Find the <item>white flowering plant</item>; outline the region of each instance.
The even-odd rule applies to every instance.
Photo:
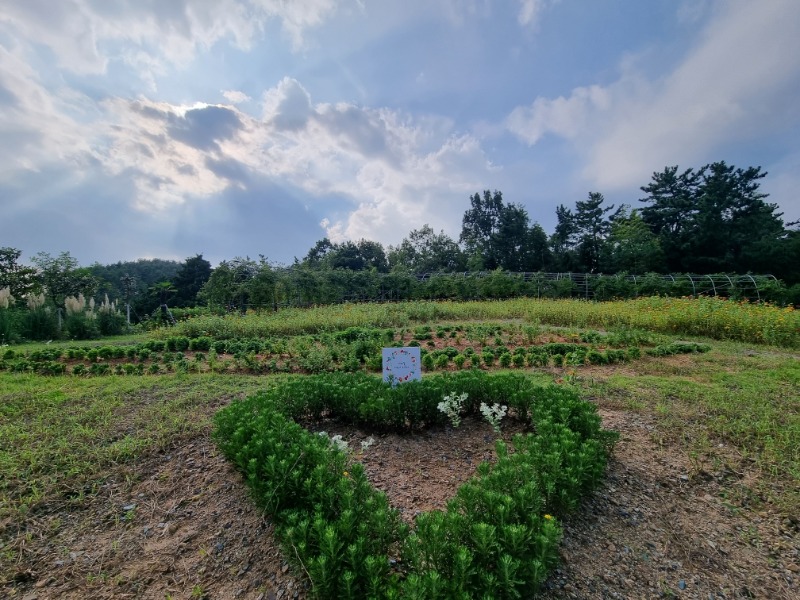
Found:
[[[456,428],[460,425],[461,419],[461,414],[464,404],[468,397],[468,393],[463,393],[457,397],[455,393],[444,396],[443,401],[437,405],[438,410],[444,413],[450,420],[453,427]]]
[[[317,434],[319,435],[328,438],[331,446],[337,450],[346,453],[350,450],[349,449],[348,442],[344,440],[340,434],[337,434],[331,437],[324,431],[322,431]]]
[[[500,422],[507,412],[507,406],[498,404],[496,403],[491,406],[483,402],[480,404],[480,411],[496,433],[500,433]]]

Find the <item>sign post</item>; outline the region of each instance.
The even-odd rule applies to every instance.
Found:
[[[392,386],[410,381],[421,380],[421,356],[419,347],[404,347],[398,348],[383,348],[382,352],[383,366],[383,381],[392,383]]]

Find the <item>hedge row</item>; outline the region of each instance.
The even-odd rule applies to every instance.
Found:
[[[572,387],[538,384],[518,374],[493,375],[474,371],[432,376],[394,388],[367,374],[329,374],[290,379],[250,398],[233,403],[215,416],[215,438],[223,452],[244,474],[258,504],[272,515],[287,558],[309,577],[312,595],[319,598],[516,598],[534,593],[556,562],[560,530],[557,517],[575,508],[583,495],[599,484],[616,434],[602,430],[595,405],[582,401]],[[474,477],[460,488],[445,510],[418,515],[413,532],[403,524],[383,493],[370,486],[363,469],[325,437],[307,432],[294,419],[339,418],[373,431],[404,431],[445,422],[436,407],[444,395],[467,393],[466,413],[476,413],[481,402],[506,404],[510,414],[530,425],[532,433],[515,436],[511,449],[497,442],[498,462],[480,465]]]

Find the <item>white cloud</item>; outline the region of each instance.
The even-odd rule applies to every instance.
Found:
[[[219,196],[231,188],[249,189],[255,179],[301,190],[316,214],[324,215],[330,198],[338,199],[322,227],[333,240],[370,238],[393,244],[406,232],[427,222],[438,229],[453,226],[452,212],[459,211],[467,195],[481,188],[497,171],[487,159],[476,137],[452,132],[452,121],[433,117],[414,118],[388,109],[372,109],[345,103],[313,104],[307,91],[298,81],[286,78],[264,93],[264,115],[259,120],[232,106],[203,104],[180,106],[141,97],[135,101],[117,97],[103,102],[97,117],[88,128],[83,150],[111,177],[123,178],[131,184],[136,209],[146,212],[161,211]],[[350,205],[342,212],[342,201]]]
[[[710,7],[710,0],[683,0],[677,10],[677,17],[679,22],[683,24],[692,24],[700,21],[705,16]]]
[[[722,151],[725,144],[777,131],[786,126],[786,119],[797,121],[800,113],[794,106],[800,87],[800,38],[797,34],[797,24],[800,20],[800,6],[792,0],[783,0],[761,5],[743,2],[721,4],[697,46],[691,49],[685,60],[668,76],[641,89],[631,88],[622,83],[614,89],[614,117],[589,152],[585,175],[601,186],[617,187],[642,180],[643,176],[666,165],[708,160],[708,154]],[[626,91],[634,91],[634,96],[622,95]]]
[[[607,89],[594,85],[589,87],[581,87],[574,89],[570,97],[566,98],[562,96],[554,99],[538,98],[529,107],[518,107],[513,110],[506,121],[507,128],[531,146],[549,132],[567,138],[575,138],[584,130],[590,117],[596,117],[598,113],[608,108],[610,103],[610,95]]]
[[[559,0],[520,0],[520,9],[518,15],[518,21],[520,25],[527,27],[537,27],[542,13],[549,5],[553,4]]]
[[[208,196],[222,191],[231,185],[230,179],[224,176],[211,160],[230,158],[230,151],[237,146],[245,117],[231,108],[202,105],[183,107],[142,99],[137,100],[113,99],[103,103],[106,112],[102,138],[95,140],[96,146],[95,155],[104,169],[112,175],[126,175],[133,181],[136,189],[136,206],[142,210],[165,209],[184,202],[193,196]],[[227,114],[227,121],[219,116]],[[211,117],[200,117],[207,112]]]
[[[790,122],[800,122],[800,111],[794,101],[800,91],[800,38],[797,34],[797,24],[800,20],[800,5],[792,0],[777,0],[766,4],[743,2],[720,2],[709,13],[709,21],[678,66],[663,76],[644,76],[627,57],[621,62],[622,74],[616,82],[603,86],[593,85],[576,88],[569,97],[537,98],[531,105],[515,108],[506,120],[506,127],[527,143],[534,144],[549,132],[573,142],[577,154],[584,158],[583,179],[603,189],[620,189],[643,183],[654,170],[677,163],[688,166],[701,162],[719,159],[726,145],[780,131]],[[680,19],[687,18],[682,8]]]
[[[84,96],[65,87],[50,92],[43,84],[35,71],[16,54],[0,46],[0,135],[4,142],[0,147],[0,175],[9,175],[19,169],[36,171],[43,165],[55,162],[65,161],[75,165],[87,159],[90,153],[87,135],[92,126],[82,121],[91,120],[95,110],[93,104]]]
[[[23,2],[5,2],[0,17],[0,31],[26,45],[31,41],[49,47],[59,67],[80,74],[105,74],[110,61],[118,60],[136,69],[147,83],[152,79],[151,71],[163,72],[168,65],[185,65],[192,60],[199,49],[208,49],[220,40],[227,39],[242,49],[248,49],[256,35],[261,35],[270,20],[278,20],[295,50],[303,48],[307,31],[320,25],[336,11],[336,0],[180,0],[160,1],[121,0],[114,2],[92,2],[88,0],[27,0]]]
[[[258,168],[263,172],[279,174],[297,186],[321,198],[332,195],[350,199],[354,208],[343,217],[328,216],[322,226],[329,237],[335,240],[368,238],[386,242],[397,242],[400,234],[429,221],[440,227],[452,224],[452,209],[456,203],[462,203],[467,194],[483,185],[486,178],[495,171],[474,136],[454,134],[452,120],[430,116],[412,117],[387,109],[371,109],[346,103],[314,105],[307,91],[295,80],[286,78],[264,94],[264,121],[270,130],[265,135],[264,163]]]
[[[266,91],[263,98],[264,117],[279,130],[297,130],[305,127],[312,112],[310,95],[297,80],[285,76],[277,86]]]
[[[236,90],[223,90],[221,93],[225,99],[234,104],[239,104],[250,101],[251,99],[248,95],[243,92]]]
[[[284,30],[290,37],[296,50],[304,45],[304,35],[307,30],[321,25],[337,8],[337,0],[292,0],[288,2],[284,0],[252,0],[254,6],[261,9],[266,16],[280,19]]]

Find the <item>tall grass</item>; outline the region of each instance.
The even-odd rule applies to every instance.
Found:
[[[171,329],[163,329],[153,333],[158,337],[181,335],[189,337],[211,336],[220,339],[313,333],[339,330],[354,326],[401,327],[414,323],[444,321],[519,319],[556,326],[604,328],[630,327],[677,335],[698,336],[795,348],[800,347],[800,313],[793,309],[714,298],[672,298],[652,297],[632,300],[597,303],[571,299],[555,300],[518,299],[498,301],[454,302],[413,302],[386,304],[347,304],[306,309],[291,308],[275,313],[197,317],[181,323]]]

